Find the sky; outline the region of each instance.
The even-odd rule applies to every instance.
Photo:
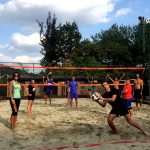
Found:
[[[143,15],[145,19],[150,19],[150,0],[0,0],[0,62],[9,62],[32,63],[39,63],[43,56],[40,52],[41,48],[39,44],[40,40],[39,35],[39,27],[36,21],[37,20],[45,22],[49,12],[56,15],[58,25],[60,23],[64,24],[68,22],[72,23],[74,20],[77,24],[83,39],[88,38],[89,40],[91,36],[104,30],[108,29],[115,23],[119,25],[137,25],[139,22],[138,17]]]

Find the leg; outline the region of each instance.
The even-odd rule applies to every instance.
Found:
[[[14,118],[14,129],[16,127],[17,117],[17,115],[15,115]]]
[[[11,129],[14,129],[16,126],[17,116],[20,104],[20,99],[15,99],[14,98],[16,107],[15,109],[11,101],[10,102],[12,110],[12,113],[10,119]]]
[[[28,115],[31,115],[31,111],[32,107],[31,109],[32,105],[32,100],[29,100],[28,103]]]
[[[138,98],[135,98],[136,109],[137,107],[138,109]]]
[[[47,95],[45,93],[44,100],[45,100],[45,104],[47,104]]]
[[[115,114],[109,114],[108,118],[107,119],[108,124],[110,128],[111,128],[113,133],[116,134],[118,134],[118,131],[114,123],[113,124],[113,120],[118,116]]]
[[[49,101],[51,106],[51,96],[49,96]]]
[[[68,93],[67,100],[68,100],[67,103],[68,107],[70,104],[70,95]]]
[[[140,110],[142,107],[142,98],[139,99],[140,105]]]
[[[69,95],[70,101],[70,105],[72,108],[73,102],[73,95],[70,91]]]
[[[32,110],[33,100],[31,100],[30,103],[30,111],[29,109],[30,114],[32,114]]]
[[[51,106],[52,96],[52,91],[50,91],[49,96],[49,100]]]
[[[14,115],[11,115],[10,120],[10,128],[13,129],[15,128],[14,123]]]
[[[27,114],[29,114],[29,110],[30,100],[28,100],[27,112]]]
[[[15,100],[16,104],[17,112],[15,112],[14,117],[14,127],[16,127],[17,117],[19,109],[20,103],[20,99],[16,99],[18,100]]]
[[[136,122],[132,120],[131,116],[128,114],[124,116],[128,123],[138,129],[146,136],[149,134],[139,126]]]
[[[13,129],[16,127],[17,116],[17,112],[13,112],[11,115],[10,120],[10,128]]]
[[[131,117],[133,115],[132,111],[132,107],[131,102],[132,104],[132,99],[128,99],[127,101],[127,105],[128,111]]]
[[[10,99],[11,110],[12,108],[12,113],[10,119],[10,128],[13,129],[15,128],[14,121],[14,115],[16,112],[12,103]],[[15,104],[16,104],[16,103],[15,102]]]
[[[132,109],[128,109],[128,111],[131,117],[133,114]]]
[[[78,102],[77,98],[75,98],[76,108],[78,108]]]
[[[71,97],[70,101],[70,105],[72,108],[73,103],[73,99]]]

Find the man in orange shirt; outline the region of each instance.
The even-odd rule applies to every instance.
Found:
[[[131,104],[132,100],[132,87],[130,83],[130,79],[128,77],[126,80],[126,84],[125,84],[121,93],[122,93],[122,97],[127,108],[130,115],[131,117],[132,115],[132,108]]]

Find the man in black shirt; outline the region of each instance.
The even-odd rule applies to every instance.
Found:
[[[112,130],[113,135],[114,134],[118,134],[118,131],[113,121],[114,121],[115,118],[119,116],[124,116],[127,122],[131,125],[140,130],[145,136],[150,135],[144,130],[134,121],[132,119],[128,112],[127,108],[124,103],[120,96],[119,91],[115,89],[111,89],[109,85],[106,81],[103,81],[102,85],[106,91],[102,97],[99,93],[99,100],[96,100],[97,103],[103,107],[105,107],[107,102],[112,106],[112,108],[108,116],[108,120],[107,118],[108,124]]]

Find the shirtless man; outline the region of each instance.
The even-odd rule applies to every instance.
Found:
[[[107,74],[107,77],[113,82],[114,86],[114,88],[119,90],[119,82],[121,81],[125,74],[123,74],[120,78],[119,80],[116,76],[114,80],[108,75],[110,74]]]
[[[134,81],[134,95],[136,106],[137,109],[138,107],[138,102],[140,102],[140,110],[142,107],[142,98],[143,84],[144,84],[142,78],[141,80],[139,74],[136,74],[136,79]]]

